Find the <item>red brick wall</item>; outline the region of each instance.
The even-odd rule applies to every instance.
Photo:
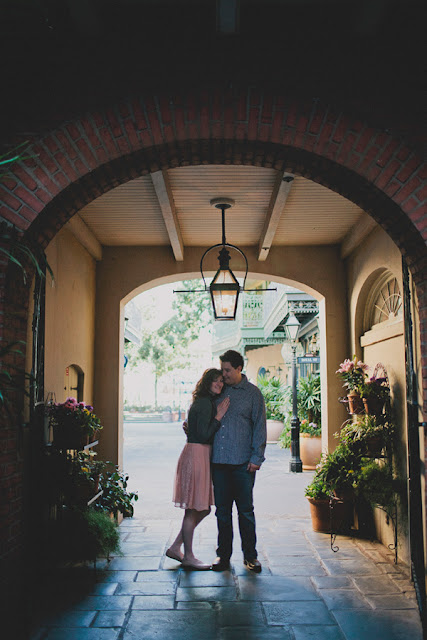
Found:
[[[12,223],[32,237],[40,246],[45,246],[68,219],[92,199],[128,180],[160,168],[205,163],[254,165],[288,170],[316,181],[340,193],[366,210],[383,226],[405,255],[417,286],[421,323],[423,386],[425,390],[424,408],[427,413],[427,254],[425,243],[427,236],[427,166],[404,142],[363,122],[354,120],[317,101],[294,102],[282,96],[249,89],[232,91],[205,91],[131,99],[65,124],[36,139],[31,140],[32,158],[15,165],[12,174],[0,185],[0,217]],[[22,477],[16,443],[17,431],[8,424],[0,432],[2,485],[2,495],[0,539],[7,543],[3,550],[3,558],[13,549],[21,521],[20,488]],[[10,496],[14,500],[13,510],[8,505]]]

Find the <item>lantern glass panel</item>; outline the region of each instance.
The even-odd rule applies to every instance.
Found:
[[[210,285],[211,296],[214,309],[214,314],[216,319],[233,320],[236,314],[237,304],[240,287],[239,283],[230,269],[219,269]]]

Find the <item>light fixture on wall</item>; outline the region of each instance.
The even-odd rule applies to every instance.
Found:
[[[245,289],[245,285],[248,272],[248,261],[243,251],[238,247],[232,244],[226,242],[225,229],[225,211],[231,208],[236,202],[230,198],[221,197],[210,200],[210,205],[221,211],[222,221],[222,242],[209,247],[204,253],[201,259],[200,266],[200,271],[205,287],[204,289],[191,291],[174,291],[174,293],[196,293],[209,291],[210,293],[214,316],[215,320],[236,320],[237,306],[240,292],[247,291],[257,291],[261,292],[273,290],[277,290],[276,288],[268,289]],[[221,248],[218,255],[219,267],[209,286],[207,286],[203,269],[203,262],[208,253],[217,248]],[[233,249],[242,255],[245,261],[245,272],[242,288],[230,267],[230,255],[228,248]]]

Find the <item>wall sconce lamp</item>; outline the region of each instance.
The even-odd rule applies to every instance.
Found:
[[[234,200],[230,198],[221,197],[210,200],[210,205],[221,211],[222,219],[222,242],[209,247],[204,253],[201,259],[200,266],[200,271],[205,287],[204,289],[192,291],[174,291],[174,293],[188,292],[186,293],[210,292],[211,299],[213,310],[215,320],[235,320],[237,311],[237,306],[240,292],[247,291],[257,291],[262,292],[272,290],[277,290],[276,288],[268,289],[245,289],[246,280],[248,271],[248,262],[245,254],[240,248],[232,244],[226,242],[225,229],[225,211],[229,209],[235,204]],[[207,286],[203,269],[203,261],[209,252],[216,248],[220,248],[218,258],[219,264],[219,268],[209,286]],[[227,248],[232,248],[241,254],[245,261],[246,268],[242,288],[238,281],[230,267],[230,254]]]

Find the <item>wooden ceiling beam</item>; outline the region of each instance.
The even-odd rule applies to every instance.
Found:
[[[366,213],[364,211],[359,220],[348,231],[342,241],[341,246],[341,258],[344,259],[350,255],[368,236],[377,226],[377,224],[373,218]]]
[[[80,243],[96,261],[102,260],[102,246],[94,234],[78,214],[74,214],[74,215],[65,226],[75,237]]]
[[[285,172],[278,174],[276,181],[274,185],[263,229],[260,240],[258,251],[258,261],[265,261],[271,248],[274,237],[293,182],[294,176],[289,173]]]
[[[161,210],[171,245],[176,261],[183,261],[184,257],[184,246],[175,207],[171,185],[167,171],[158,171],[151,174],[151,177]]]

